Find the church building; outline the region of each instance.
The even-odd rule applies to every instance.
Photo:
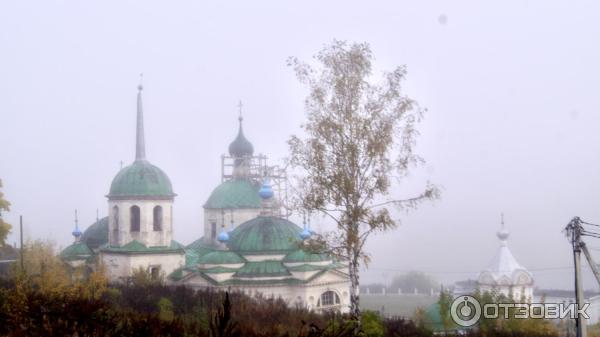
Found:
[[[136,151],[134,163],[121,169],[113,179],[107,196],[109,216],[98,220],[82,233],[77,225],[72,234],[76,241],[61,252],[61,259],[74,268],[82,266],[91,270],[103,264],[110,282],[127,282],[134,272],[141,269],[156,278],[163,277],[167,285],[183,285],[197,289],[210,288],[243,292],[247,294],[280,297],[291,306],[300,305],[316,311],[333,310],[347,313],[349,307],[349,281],[346,264],[327,254],[317,254],[304,249],[304,244],[314,233],[305,222],[301,227],[288,220],[290,213],[284,206],[287,195],[285,172],[275,166],[269,166],[265,155],[255,155],[252,143],[245,137],[240,113],[238,134],[227,150],[230,155],[221,157],[221,182],[210,195],[204,205],[203,236],[186,246],[173,240],[173,202],[176,195],[167,174],[146,159],[142,102],[142,89],[139,85],[137,97]]]
[[[533,292],[534,280],[532,274],[524,267],[518,263],[509,248],[507,243],[510,233],[505,229],[503,216],[502,215],[501,228],[497,233],[497,236],[500,241],[500,245],[495,255],[487,268],[480,272],[477,279],[477,286],[481,292],[493,292],[512,298],[518,302],[531,302],[533,299]]]

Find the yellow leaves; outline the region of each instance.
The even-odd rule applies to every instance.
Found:
[[[0,215],[0,246],[4,246],[6,238],[10,232],[12,228],[12,226],[4,221]],[[2,191],[0,191],[0,214],[4,211],[10,211],[10,202],[5,199],[4,200],[4,195]],[[2,188],[3,187],[1,178],[0,180],[0,188]]]
[[[107,292],[108,288],[108,283],[104,268],[101,264],[97,270],[91,273],[84,281],[77,284],[79,291],[82,296],[91,300],[98,300]]]

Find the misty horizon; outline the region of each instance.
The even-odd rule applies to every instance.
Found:
[[[136,96],[139,74],[143,72],[146,155],[169,176],[176,194],[174,210],[174,239],[186,244],[202,236],[202,205],[220,181],[220,159],[237,134],[238,100],[243,101],[244,131],[258,153],[268,155],[270,164],[284,164],[290,135],[301,135],[306,90],[285,62],[290,55],[311,63],[312,56],[334,39],[369,43],[374,55],[374,77],[403,64],[409,71],[402,89],[427,110],[419,126],[416,152],[426,160],[392,191],[397,197],[411,197],[428,181],[442,187],[442,198],[408,213],[393,210],[401,225],[393,231],[373,236],[367,246],[372,262],[361,276],[362,283],[389,283],[394,276],[411,270],[424,271],[443,284],[474,278],[491,260],[499,246],[500,213],[504,213],[510,248],[518,262],[532,272],[538,288],[573,288],[572,249],[562,230],[574,215],[592,223],[600,223],[600,135],[594,127],[600,123],[600,102],[597,98],[600,48],[594,42],[600,27],[595,17],[600,5],[592,2],[510,2],[501,4],[447,3],[436,1],[425,4],[377,3],[364,8],[358,2],[292,5],[267,2],[248,4],[199,4],[191,2],[168,6],[159,2],[111,4],[4,3],[0,5],[0,41],[4,51],[0,71],[0,118],[3,128],[0,138],[4,148],[0,169],[4,195],[13,205],[2,217],[14,227],[6,242],[18,242],[19,214],[24,216],[25,239],[49,239],[64,247],[71,243],[75,208],[82,231],[108,212],[106,196],[115,173],[135,159]],[[599,288],[587,266],[583,287],[595,290]],[[313,227],[322,231],[332,229],[324,219],[313,218]],[[599,239],[586,239],[595,254],[600,247]]]

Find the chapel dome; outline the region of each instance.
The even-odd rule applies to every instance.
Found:
[[[253,208],[261,208],[261,200],[258,194],[258,192],[260,185],[249,180],[245,179],[232,179],[234,180],[225,181],[215,188],[204,205],[204,208],[213,209],[230,209]]]
[[[145,160],[136,160],[134,163],[124,168],[116,175],[111,184],[110,191],[108,195],[109,199],[135,198],[138,197],[172,199],[175,195],[173,192],[171,183],[169,178],[161,169]]]
[[[83,233],[80,239],[80,242],[85,243],[90,249],[95,249],[107,243],[108,242],[109,222],[108,217],[103,217],[88,227]]]
[[[297,250],[301,241],[300,234],[302,230],[300,227],[285,219],[272,216],[259,216],[241,224],[231,233],[230,238],[227,244],[228,248],[234,251],[245,253],[276,253],[287,252]]]

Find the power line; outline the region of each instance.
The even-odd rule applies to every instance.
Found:
[[[425,273],[434,274],[475,274],[479,273],[484,270],[472,271],[452,271],[444,270],[446,271],[438,270],[426,270],[406,269],[390,268],[384,267],[382,268],[369,268],[366,270],[385,271],[398,272],[405,273],[413,271],[417,271]],[[573,266],[567,266],[563,267],[543,267],[539,268],[527,269],[528,271],[533,272],[555,271],[566,270],[571,270]]]

